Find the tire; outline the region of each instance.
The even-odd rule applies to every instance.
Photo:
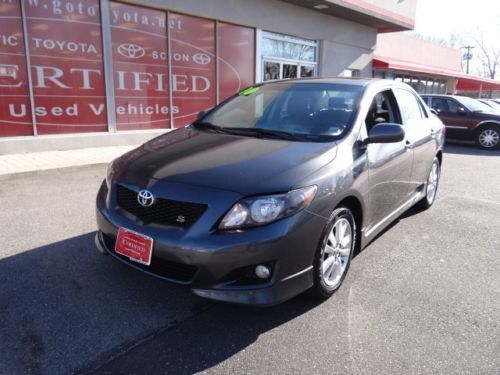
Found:
[[[435,157],[427,180],[425,184],[425,197],[417,203],[417,207],[424,210],[430,208],[433,204],[436,198],[441,172],[439,158]]]
[[[327,299],[340,287],[346,276],[356,246],[357,234],[356,222],[352,213],[347,207],[338,207],[332,213],[328,222],[324,230],[314,258],[314,284],[309,292],[316,297],[323,299]]]
[[[487,150],[491,150],[500,148],[500,126],[489,125],[485,125],[478,129],[475,134],[475,141],[477,146],[482,149]]]

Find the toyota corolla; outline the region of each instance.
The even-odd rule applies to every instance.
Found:
[[[444,137],[443,125],[409,86],[395,81],[339,78],[278,81],[247,88],[206,113],[202,113],[192,125],[164,134],[125,154],[111,163],[97,196],[97,225],[96,244],[99,250],[139,270],[171,282],[188,285],[198,296],[235,303],[266,305],[279,303],[307,290],[322,298],[327,298],[339,288],[346,276],[354,252],[364,247],[396,218],[413,205],[428,209],[435,200],[439,181]]]

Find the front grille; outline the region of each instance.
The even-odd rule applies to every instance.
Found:
[[[119,207],[133,215],[145,224],[155,223],[155,224],[187,228],[194,224],[198,219],[206,210],[208,206],[203,204],[156,198],[154,204],[150,207],[144,207],[139,204],[137,200],[137,192],[136,192],[121,185],[117,185],[117,202]]]
[[[165,260],[154,255],[154,251],[153,253],[150,266],[148,266],[132,261],[128,258],[114,251],[116,239],[110,235],[103,234],[102,236],[104,243],[108,250],[113,253],[113,255],[119,258],[123,261],[129,264],[148,272],[170,280],[182,283],[189,283],[194,277],[198,269],[196,266],[173,262]]]

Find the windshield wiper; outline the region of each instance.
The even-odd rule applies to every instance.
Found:
[[[296,141],[303,141],[306,139],[300,135],[283,131],[275,130],[272,129],[256,128],[228,127],[223,130],[225,130],[233,134],[243,135],[247,135],[261,137],[268,137]]]
[[[195,127],[203,129],[207,129],[218,133],[222,133],[225,131],[221,127],[213,124],[209,122],[200,121],[196,121],[192,123]]]

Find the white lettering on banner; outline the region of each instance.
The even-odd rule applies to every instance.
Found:
[[[33,37],[31,38],[34,42],[37,49],[42,47],[49,50],[54,50],[76,52],[90,53],[97,54],[97,49],[93,44],[78,42],[79,43],[70,41],[70,42],[58,40],[44,39]]]
[[[42,88],[48,88],[51,86],[46,85],[46,81],[49,80],[53,82],[57,86],[61,88],[71,88],[65,85],[57,79],[62,77],[64,74],[63,70],[54,67],[36,66],[32,66],[35,70],[36,74],[36,85],[33,87]],[[52,75],[49,75],[50,70],[52,73]]]
[[[5,64],[0,64],[0,79],[3,77],[10,78],[14,80],[18,78],[19,65]],[[14,88],[21,87],[23,83],[24,82],[20,81],[19,82],[12,84],[1,84],[0,82],[0,87],[9,87]]]
[[[50,9],[53,15],[73,15],[71,14],[79,15],[95,17],[98,13],[97,12],[97,6],[87,6],[81,1],[76,1],[74,2],[70,1],[66,1],[62,2],[58,0],[52,0],[51,3],[51,7]],[[39,0],[27,0],[30,7],[38,8],[39,4]],[[45,3],[42,8],[46,8]]]
[[[93,72],[98,74],[98,75],[102,74],[100,70],[92,69],[72,68],[71,70],[70,68],[70,73],[77,72],[81,72],[82,74],[83,82],[81,87],[79,88],[84,89],[92,89],[94,88],[90,86],[90,72]]]
[[[131,22],[139,25],[143,25],[157,27],[161,29],[165,29],[165,19],[163,16],[157,17],[151,17],[146,14],[140,14],[139,12],[127,11],[123,11],[120,9],[113,9],[111,13],[112,13],[112,24],[118,24],[122,22],[127,23]],[[169,25],[170,29],[175,29],[182,30],[182,25],[181,20],[170,20]]]
[[[119,115],[148,115],[169,114],[169,107],[167,106],[158,104],[150,105],[139,104],[135,105],[130,103],[125,106],[116,106],[116,113]],[[172,113],[175,114],[179,113],[179,110],[178,106],[172,106]]]
[[[91,79],[91,74],[101,75],[101,69],[70,68],[69,74],[73,77],[67,81],[69,84],[74,83],[74,75],[81,76],[79,87],[71,87],[66,84],[63,79],[65,74],[63,70],[57,67],[33,65],[34,75],[34,88],[51,88],[55,86],[64,89],[73,89],[92,90]],[[131,72],[124,71],[116,71],[117,77],[117,90],[126,90],[139,91],[146,90],[153,84],[155,92],[168,92],[168,85],[166,85],[167,75],[163,73]],[[172,84],[173,92],[193,92],[200,93],[207,92],[211,86],[210,80],[205,77],[196,75],[190,75],[172,74]],[[0,64],[0,78],[4,77],[13,79],[12,84],[4,84],[0,83],[0,87],[21,87],[23,83],[19,78],[17,73],[19,69],[18,65],[4,64]],[[132,85],[127,85],[127,78],[132,78]]]
[[[190,58],[189,54],[183,53],[174,53],[170,55],[172,60],[178,62],[190,62]],[[151,57],[155,60],[159,60],[166,61],[167,59],[167,52],[153,51],[151,55]]]
[[[97,116],[98,116],[103,112],[105,108],[104,104],[100,104],[97,109],[93,104],[90,103],[89,105],[93,113]]]
[[[1,45],[6,46],[11,46],[13,47],[18,46],[18,40],[16,36],[12,35],[0,35],[0,41]]]
[[[190,61],[190,57],[188,54],[174,53],[172,55],[171,53],[172,60],[178,62],[188,62]]]
[[[50,81],[60,88],[70,89],[70,87],[64,84],[59,78],[63,78],[64,74],[63,70],[55,67],[41,66],[37,66],[35,65],[31,68],[35,69],[36,83],[33,87],[38,88],[50,88],[46,81]],[[73,68],[69,70],[71,74],[79,72],[81,73],[82,81],[81,79],[82,84],[77,88],[81,89],[85,89],[89,90],[94,88],[90,84],[90,73],[96,73],[101,76],[101,71],[93,69]]]
[[[200,76],[194,76],[180,75],[172,74],[172,80],[173,92],[197,92],[199,93],[208,91],[210,88],[210,81],[206,77]]]
[[[27,113],[26,106],[25,104],[21,104],[20,107],[21,111],[18,113],[16,113],[16,109],[14,105],[15,104],[9,104],[9,112],[12,117],[24,117],[26,114]]]
[[[49,115],[52,115],[56,117],[59,117],[63,115],[74,117],[78,116],[78,106],[76,103],[66,107],[55,106],[50,108],[43,106],[35,106],[34,112],[37,116],[42,117]],[[26,104],[20,104],[17,110],[14,104],[9,104],[9,112],[12,117],[22,117],[26,115],[27,111]]]
[[[139,104],[135,105],[130,103],[125,106],[116,106],[116,113],[119,115],[169,115],[169,106],[159,104],[149,105]],[[37,116],[42,117],[49,115],[57,117],[65,115],[75,117],[79,115],[79,106],[77,102],[67,107],[55,106],[51,107],[41,106],[36,106],[34,111]],[[9,114],[13,117],[21,118],[27,115],[27,108],[26,104],[21,104],[17,106],[14,104],[9,104]],[[89,103],[89,107],[95,116],[99,116],[105,111],[105,104],[94,105],[96,104]],[[179,114],[179,106],[172,106],[172,114]]]

